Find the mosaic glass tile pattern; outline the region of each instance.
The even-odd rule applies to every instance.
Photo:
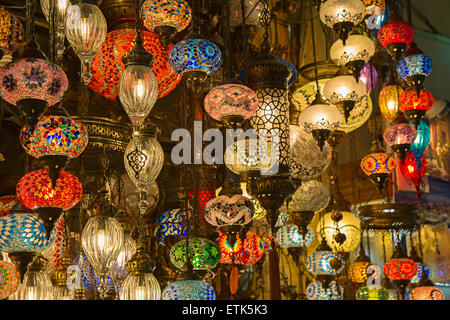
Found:
[[[221,256],[219,246],[214,242],[205,238],[194,237],[189,239],[189,256],[195,271],[198,270],[211,269],[215,267],[219,261]],[[186,261],[186,240],[181,240],[172,247],[170,251],[170,261],[177,269],[182,270]]]
[[[170,284],[165,287],[162,293],[162,300],[216,300],[216,294],[214,289],[209,283],[199,280],[180,280],[182,281],[177,281]]]

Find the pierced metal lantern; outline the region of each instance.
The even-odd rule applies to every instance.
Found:
[[[244,120],[249,118],[258,108],[258,100],[255,92],[246,86],[238,84],[223,84],[225,85],[218,86],[214,88],[206,95],[204,103],[205,111],[214,119],[222,122],[226,124],[236,118]]]
[[[216,300],[216,294],[214,288],[207,282],[200,280],[180,280],[172,283],[166,286],[162,292],[161,299],[164,300]]]
[[[389,176],[393,171],[395,167],[395,161],[393,157],[380,148],[378,143],[375,139],[372,144],[368,154],[362,159],[360,164],[361,168],[366,175],[368,175],[371,180],[376,186],[379,191],[382,192],[388,180]]]
[[[343,295],[344,289],[339,285],[338,285],[336,281],[331,281],[326,289],[320,281],[314,281],[309,284],[306,288],[306,298],[309,300],[343,300]]]
[[[195,238],[189,238],[189,251],[188,255],[191,260],[194,270],[206,270],[215,268],[220,259],[220,250],[218,245],[214,242],[205,238],[193,237]],[[186,262],[186,240],[181,240],[173,246],[170,251],[170,261],[177,269],[182,270]]]
[[[245,25],[257,28],[261,27],[260,18],[263,8],[262,2],[257,0],[246,0],[245,3],[245,16],[244,14]],[[230,19],[230,27],[234,28],[238,27],[242,25],[242,8],[240,0],[231,0],[230,3],[231,16]]]
[[[331,161],[331,152],[329,147],[325,144],[322,152],[312,136],[298,126],[290,125],[290,170],[292,178],[301,180],[302,181],[307,181],[315,178],[321,174],[329,165]]]
[[[349,34],[355,25],[359,24],[364,18],[366,11],[364,3],[360,0],[328,0],[321,5],[319,14],[322,22],[329,27],[334,29],[345,46]]]
[[[416,93],[419,96],[420,91],[423,89],[423,83],[426,77],[428,77],[431,72],[432,66],[432,60],[427,56],[423,54],[415,54],[407,56],[398,62],[397,69],[398,73]]]
[[[136,33],[135,29],[126,28],[112,31],[108,33],[106,38],[98,52],[93,60],[91,69],[92,75],[89,86],[93,91],[109,99],[114,100],[118,97],[119,82],[125,69],[125,65],[122,59],[125,54],[131,49]],[[153,56],[154,60],[151,68],[156,78],[158,85],[158,98],[164,97],[174,89],[181,80],[181,76],[171,68],[167,59],[167,55],[173,45],[170,44],[167,48],[164,48],[158,35],[144,30],[142,33],[143,45],[145,49]]]
[[[8,55],[16,51],[21,44],[24,40],[24,30],[20,20],[6,10],[2,6],[0,9],[0,60],[4,55]]]
[[[243,241],[238,233],[237,240],[233,246],[231,246],[227,239],[227,236],[218,229],[219,235],[218,243],[221,253],[220,263],[225,264],[237,264],[252,265],[259,261],[263,255],[265,250],[265,244],[257,234],[252,231],[247,232]]]
[[[330,57],[337,65],[345,67],[351,70],[356,82],[360,78],[361,72],[365,65],[375,53],[375,44],[370,38],[362,35],[350,35],[347,40],[345,46],[342,40],[338,39],[330,48]]]
[[[206,80],[207,76],[216,71],[220,66],[222,62],[222,54],[218,46],[214,43],[205,39],[187,39],[177,43],[170,49],[168,59],[170,66],[179,74],[186,77],[189,82],[196,83],[200,83]]]
[[[190,23],[192,18],[191,9],[186,1],[182,0],[147,0],[142,4],[141,13],[144,26],[151,32],[154,32],[160,36],[165,47],[173,36],[175,34],[186,28]]]
[[[399,99],[399,103],[401,110],[407,115],[408,119],[412,121],[417,129],[420,122],[424,117],[426,112],[431,108],[434,102],[434,99],[432,95],[428,90],[421,89],[419,95],[413,90],[409,90],[405,91],[400,95]]]
[[[407,47],[412,41],[414,35],[414,31],[411,25],[405,22],[396,20],[398,21],[389,21],[383,25],[380,29],[377,34],[377,39],[380,44],[385,48],[394,60],[396,63],[402,58]]]
[[[336,105],[344,115],[347,123],[351,111],[354,107],[356,103],[362,99],[367,93],[366,87],[363,82],[357,82],[354,77],[346,75],[341,75],[343,76],[338,76],[331,79],[325,84],[323,91],[325,98],[332,104]]]

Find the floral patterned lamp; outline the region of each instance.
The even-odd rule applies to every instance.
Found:
[[[164,47],[167,47],[170,40],[175,34],[185,29],[190,24],[192,17],[190,8],[187,2],[183,0],[146,0],[142,5],[141,13],[144,25],[150,32],[154,32],[160,36]]]
[[[389,125],[384,132],[383,138],[387,145],[391,147],[400,157],[401,161],[404,161],[412,143],[413,143],[417,135],[417,132],[412,125],[409,124],[404,115],[403,112],[398,112],[390,127]]]

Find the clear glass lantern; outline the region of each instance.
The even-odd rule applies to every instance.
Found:
[[[158,96],[158,85],[157,80],[150,66],[142,65],[131,65],[126,67],[119,82],[119,98],[122,105],[130,118],[136,132],[142,125],[144,120],[153,108]]]
[[[100,279],[101,283],[99,289],[101,297],[106,291],[106,276],[109,271],[117,260],[122,248],[124,241],[124,234],[121,225],[115,218],[106,216],[96,216],[89,219],[83,229],[81,237],[81,242],[83,250],[97,275]]]
[[[321,150],[311,135],[298,126],[290,125],[290,170],[291,176],[295,179],[299,179],[302,181],[307,181],[315,178],[325,171],[331,161],[331,152],[329,146],[325,144],[322,150]]]
[[[306,288],[306,298],[309,300],[343,300],[343,295],[344,289],[333,280],[329,283],[328,288],[324,288],[324,287],[320,281],[314,281],[309,284]]]
[[[332,104],[336,105],[344,115],[347,123],[351,111],[354,107],[356,103],[362,99],[367,93],[366,85],[362,82],[357,82],[353,76],[345,75],[341,76],[338,76],[331,79],[324,85],[323,93],[326,99]]]
[[[366,10],[364,3],[360,0],[328,0],[321,5],[319,13],[322,22],[329,27],[334,29],[339,35],[340,39],[344,41],[344,45],[349,33],[353,28],[353,27],[361,22],[365,16]]]
[[[56,27],[57,47],[58,54],[61,58],[64,52],[65,28],[67,10],[70,5],[70,0],[55,0],[55,13],[54,14]],[[41,9],[47,21],[49,21],[50,6],[51,0],[40,0]]]
[[[141,274],[135,274],[129,276],[123,281],[122,286],[120,292],[120,300],[160,300],[161,294],[161,289],[158,281],[152,273],[145,273]]]
[[[121,286],[128,273],[126,267],[126,263],[132,258],[136,251],[136,243],[130,235],[131,234],[125,234],[124,239],[123,245],[119,254],[116,261],[112,267],[109,273],[117,290],[121,287]]]
[[[65,33],[70,44],[81,61],[82,66],[81,77],[87,87],[92,76],[90,69],[92,61],[95,55],[99,50],[106,37],[107,31],[107,25],[106,20],[101,10],[97,5],[87,2],[79,2],[69,6],[67,10],[66,17]]]
[[[139,191],[145,191],[147,187],[155,182],[162,168],[164,160],[164,153],[162,148],[156,137],[148,135],[135,133],[128,145],[124,153],[124,162],[126,170],[131,179]]]

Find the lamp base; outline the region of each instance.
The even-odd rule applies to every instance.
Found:
[[[26,123],[30,126],[30,128],[34,133],[34,128],[38,121],[39,116],[46,111],[50,107],[46,101],[37,99],[20,99],[16,104],[19,109],[25,114],[25,119]]]
[[[350,22],[340,22],[333,25],[333,28],[335,31],[339,36],[339,38],[342,40],[344,47],[349,34],[350,33],[354,26],[354,24]]]
[[[54,188],[55,188],[56,182],[59,177],[61,170],[65,169],[69,162],[69,157],[67,156],[55,155],[47,155],[49,156],[44,156],[39,159],[42,159],[49,168],[49,176],[51,180],[52,186]]]
[[[312,130],[312,134],[318,145],[321,151],[323,151],[323,147],[331,132],[330,130],[324,129],[314,129],[316,130]]]
[[[409,285],[410,281],[411,280],[405,279],[401,279],[399,280],[393,280],[393,282],[398,289],[402,299],[403,301],[405,297],[406,287]]]
[[[411,87],[416,93],[418,99],[420,95],[420,91],[423,89],[424,85],[424,82],[426,78],[426,76],[422,74],[417,74],[408,77],[405,79],[409,87]]]
[[[166,49],[169,44],[171,39],[173,36],[177,31],[177,30],[175,27],[171,26],[158,26],[154,28],[155,33],[159,35],[161,38],[162,45],[163,45]]]
[[[396,65],[398,64],[398,63],[403,57],[407,47],[408,46],[404,43],[391,43],[387,45],[386,46],[385,48],[394,60]]]
[[[413,109],[405,111],[405,113],[407,117],[414,125],[417,130],[417,128],[420,122],[424,117],[426,112],[426,110],[420,109]]]
[[[350,70],[356,82],[359,82],[359,78],[362,70],[365,64],[365,61],[363,60],[355,60],[347,63],[345,66],[348,70]]]
[[[346,100],[338,103],[337,106],[341,109],[344,114],[345,119],[346,123],[348,123],[348,119],[350,115],[350,113],[353,109],[356,103],[355,101],[350,100]]]
[[[242,230],[242,226],[240,225],[222,225],[224,226],[220,226],[217,228],[227,236],[227,241],[231,247],[232,248],[234,248],[234,246],[237,240],[237,234],[241,232]]]
[[[389,174],[387,173],[375,173],[377,174],[373,174],[368,177],[372,180],[371,181],[376,185],[377,191],[378,189],[381,195],[387,182],[389,177]]]
[[[292,221],[298,228],[300,234],[304,237],[305,237],[308,232],[308,231],[307,227],[312,220],[314,216],[314,211],[295,211],[297,212],[292,212],[290,217]]]
[[[396,144],[391,146],[394,151],[398,154],[402,162],[406,159],[407,154],[410,150],[411,145],[409,144]]]
[[[44,207],[33,210],[39,214],[39,216],[43,222],[44,227],[46,232],[46,235],[48,240],[50,239],[50,235],[53,229],[56,222],[59,218],[63,212],[63,208],[53,207]]]

